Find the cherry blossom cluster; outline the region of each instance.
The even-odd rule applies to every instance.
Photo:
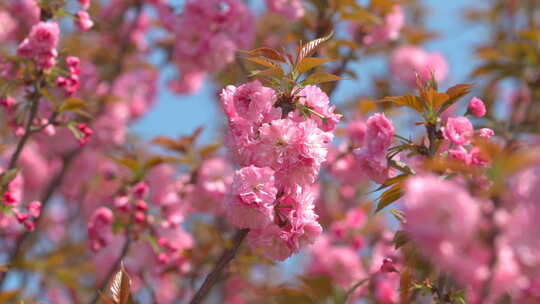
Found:
[[[32,201],[28,203],[26,207],[27,211],[24,211],[23,197],[25,184],[25,180],[22,174],[17,174],[10,183],[6,186],[1,199],[2,203],[1,203],[3,211],[0,216],[0,228],[5,230],[16,229],[15,223],[17,222],[23,225],[29,231],[33,231],[35,227],[35,222],[34,220],[40,216],[42,204],[38,201]]]
[[[429,52],[417,46],[409,45],[404,45],[397,48],[392,54],[390,60],[390,69],[395,78],[404,85],[410,88],[415,88],[417,85],[417,77],[423,83],[427,82],[431,78],[432,74],[438,83],[442,81],[446,78],[448,71],[448,65],[443,55],[437,52]]]
[[[354,151],[360,166],[367,175],[373,180],[378,183],[382,183],[393,174],[392,169],[389,167],[386,155],[388,149],[392,143],[393,137],[395,132],[392,122],[381,113],[376,113],[367,120],[363,146]]]
[[[33,26],[27,38],[22,41],[17,50],[21,57],[29,58],[33,59],[40,68],[45,69],[51,69],[56,63],[56,59],[58,55],[57,46],[60,34],[60,29],[58,23],[54,21],[49,21],[45,22],[40,22]]]
[[[83,31],[86,31],[93,27],[94,23],[91,19],[91,18],[87,11],[89,9],[90,5],[90,0],[79,0],[80,3],[83,9],[78,11],[76,14],[76,24],[79,29]]]
[[[481,300],[495,300],[507,292],[517,301],[528,299],[540,300],[534,291],[537,287],[540,268],[539,244],[540,230],[536,218],[540,211],[538,204],[538,191],[540,183],[539,171],[537,166],[521,171],[510,183],[514,185],[512,193],[506,200],[498,202],[471,196],[463,182],[458,179],[447,180],[431,175],[425,175],[412,178],[407,182],[406,193],[403,203],[407,220],[405,227],[408,234],[432,262],[443,269],[450,272],[459,283],[468,289],[468,299],[473,303],[477,303]],[[481,238],[488,230],[495,228],[499,231],[493,249]],[[487,221],[487,214],[495,214],[495,222]],[[481,290],[489,290],[490,294],[483,294]],[[494,267],[490,267],[490,260],[494,260]]]
[[[381,24],[373,25],[371,24],[367,25],[363,25],[357,22],[350,23],[349,28],[349,32],[354,36],[359,36],[363,44],[368,46],[397,40],[400,36],[400,32],[405,23],[405,16],[402,7],[399,5],[394,5],[388,13],[386,13]]]
[[[235,54],[237,50],[249,48],[254,38],[254,18],[248,7],[241,0],[211,0],[207,1],[187,0],[180,16],[175,16],[170,8],[164,3],[157,3],[157,9],[165,28],[173,34],[175,43],[172,56],[181,74],[180,79],[174,81],[169,84],[172,90],[179,93],[189,93],[199,90],[207,73],[218,71],[235,60]]]
[[[269,10],[273,12],[281,15],[289,19],[294,20],[301,19],[304,15],[306,13],[301,0],[266,0],[266,4]]]
[[[448,117],[446,124],[442,129],[443,137],[449,142],[451,146],[448,150],[448,155],[452,158],[463,162],[467,165],[480,166],[486,166],[488,161],[486,155],[482,155],[480,148],[473,145],[472,141],[475,134],[474,128],[470,120],[462,115],[457,117]],[[474,116],[479,118],[485,115],[486,111],[483,101],[475,97],[471,99],[467,110]],[[488,140],[494,135],[494,130],[487,128],[481,128],[476,131],[476,135],[481,138]]]
[[[65,90],[66,97],[72,96],[76,93],[80,86],[79,76],[81,72],[80,67],[80,62],[79,58],[73,56],[69,56],[65,59],[68,66],[69,75],[65,76],[58,76],[56,80],[57,86]]]
[[[333,132],[340,117],[329,104],[328,96],[317,86],[305,86],[289,102],[295,109],[289,112],[279,107],[277,93],[272,89],[261,85],[257,80],[237,87],[229,86],[222,91],[221,98],[229,124],[227,144],[242,168],[236,171],[230,197],[227,201],[227,215],[231,223],[237,227],[250,229],[248,241],[252,249],[271,259],[282,260],[297,252],[302,246],[313,242],[322,229],[313,210],[316,197],[316,188],[314,184],[322,164],[327,159],[327,145],[333,138]]]

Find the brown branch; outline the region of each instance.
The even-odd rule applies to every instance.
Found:
[[[197,304],[202,303],[202,301],[208,294],[211,290],[214,285],[218,282],[225,268],[234,258],[242,242],[246,236],[250,229],[242,229],[237,231],[233,239],[232,247],[225,249],[220,258],[210,273],[208,274],[203,283],[194,296],[190,302],[190,304]]]

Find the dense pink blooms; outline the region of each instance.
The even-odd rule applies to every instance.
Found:
[[[56,48],[59,40],[60,30],[58,23],[51,21],[46,22],[40,22],[33,26],[29,35],[18,47],[18,54],[23,57],[33,58],[41,68],[45,69],[52,68],[55,64],[58,54]]]
[[[90,240],[90,247],[95,253],[107,245],[111,237],[111,226],[113,218],[113,214],[111,210],[105,207],[101,207],[96,209],[89,221],[87,228],[88,236]]]
[[[205,1],[187,0],[184,9],[178,18],[166,18],[169,14],[166,8],[160,7],[159,12],[164,15],[163,20],[170,20],[172,24],[165,25],[174,33],[176,43],[173,53],[174,60],[182,73],[193,73],[193,71],[203,71],[214,72],[219,70],[234,60],[236,50],[249,48],[254,36],[254,19],[249,9],[241,0],[213,0]],[[192,91],[194,78],[182,76],[181,82],[189,81],[192,85],[186,85],[178,83],[171,88],[178,88],[180,93]]]
[[[346,246],[332,245],[327,238],[322,237],[310,248],[311,256],[311,260],[307,272],[311,275],[327,275],[331,277],[333,282],[334,282],[342,288],[346,290],[359,281],[366,278],[367,276],[357,252]]]
[[[93,27],[94,23],[91,19],[88,13],[89,12],[83,11],[81,10],[76,13],[76,23],[78,28],[83,31],[86,31]]]
[[[271,11],[278,14],[282,15],[289,19],[296,20],[304,16],[305,12],[301,0],[266,0],[266,4]]]
[[[473,127],[471,122],[465,117],[450,117],[447,121],[446,126],[442,128],[443,133],[444,137],[452,143],[459,146],[469,144],[470,140],[473,135]]]
[[[227,203],[227,213],[229,221],[234,225],[239,228],[261,229],[273,221],[274,214],[273,209],[276,200],[277,188],[275,187],[274,172],[271,168],[258,168],[254,166],[249,166],[238,170],[235,174],[232,189],[231,196]]]
[[[440,82],[446,78],[448,66],[445,59],[440,53],[430,53],[418,47],[406,45],[400,47],[394,51],[391,58],[390,66],[392,74],[402,83],[407,86],[412,87],[416,87],[416,76],[417,74],[421,82],[425,82],[431,78],[431,74],[433,73],[435,80]]]
[[[81,123],[77,125],[78,132],[79,131],[81,134],[81,136],[78,140],[81,146],[86,144],[89,140],[91,136],[92,136],[94,132],[88,125],[84,123]]]
[[[305,106],[309,109],[306,109],[307,113],[302,113],[302,110],[291,112],[290,117],[296,120],[304,120],[307,114],[311,120],[313,120],[317,122],[318,127],[324,131],[333,131],[341,119],[342,115],[334,113],[336,107],[330,105],[328,96],[319,87],[312,85],[310,85],[305,87],[297,93],[298,104]],[[311,110],[316,113],[310,113]],[[321,114],[324,118],[319,117]]]
[[[351,141],[353,145],[358,147],[359,146],[363,145],[366,132],[367,128],[366,123],[364,120],[360,119],[355,119],[355,120],[348,123],[345,129],[345,131],[348,137]]]
[[[475,97],[473,98],[472,98],[468,106],[468,111],[474,116],[479,118],[482,117],[486,114],[486,109],[484,103],[481,99]]]
[[[405,18],[403,10],[401,6],[395,5],[388,14],[385,15],[382,25],[377,25],[366,34],[363,38],[363,43],[367,45],[390,41],[393,41],[399,38],[400,32],[405,22]]]
[[[416,176],[407,181],[403,202],[405,214],[407,221],[404,226],[408,235],[433,262],[456,275],[458,280],[465,284],[473,284],[483,278],[485,259],[481,249],[472,246],[480,223],[480,202],[475,199],[460,185],[451,181],[447,181],[435,176]],[[469,268],[471,276],[465,276],[464,271]]]
[[[223,202],[224,202],[225,198],[230,192],[234,171],[229,160],[223,157],[214,157],[204,161],[197,173],[196,184],[196,193],[194,205],[194,208],[201,212],[206,212],[214,214],[221,214],[225,210]]]
[[[80,86],[79,76],[81,72],[80,66],[80,62],[79,58],[73,56],[69,56],[65,59],[68,66],[69,73],[66,77],[62,76],[58,76],[56,80],[56,85],[61,88],[65,90],[66,96],[71,96],[75,94],[78,90]]]
[[[391,145],[394,133],[394,128],[392,122],[381,113],[378,113],[371,116],[367,121],[366,133],[364,139],[364,146],[354,151],[361,166],[365,171],[366,174],[377,183],[382,183],[389,177],[391,173],[387,163],[386,152]]]

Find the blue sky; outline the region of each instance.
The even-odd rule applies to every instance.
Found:
[[[190,96],[183,96],[175,95],[166,89],[163,80],[173,75],[174,71],[166,68],[163,72],[157,103],[151,111],[131,129],[145,138],[151,138],[157,135],[177,136],[190,134],[197,126],[205,125],[206,129],[202,137],[206,141],[216,138],[218,129],[222,121],[215,94],[216,90],[210,83],[206,83],[202,90]],[[467,81],[469,72],[474,68],[474,47],[487,35],[486,28],[463,21],[461,12],[466,7],[485,4],[486,0],[471,1],[467,0],[423,0],[431,9],[427,21],[428,28],[437,31],[441,34],[440,38],[427,44],[426,48],[431,51],[437,51],[443,53],[449,62],[450,74],[447,84]],[[358,75],[362,75],[361,79],[357,80],[342,81],[334,97],[336,103],[348,96],[366,93],[368,77],[388,68],[383,60],[375,60],[365,63],[359,63],[354,65]],[[256,6],[260,6],[261,0],[254,0]]]

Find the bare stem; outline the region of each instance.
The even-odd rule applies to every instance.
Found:
[[[208,274],[203,283],[194,296],[190,302],[190,304],[197,304],[202,303],[202,301],[208,294],[211,290],[214,285],[218,282],[223,272],[226,267],[234,258],[242,242],[246,236],[250,229],[242,229],[237,231],[233,239],[233,243],[231,247],[224,250],[220,258],[210,273]]]

